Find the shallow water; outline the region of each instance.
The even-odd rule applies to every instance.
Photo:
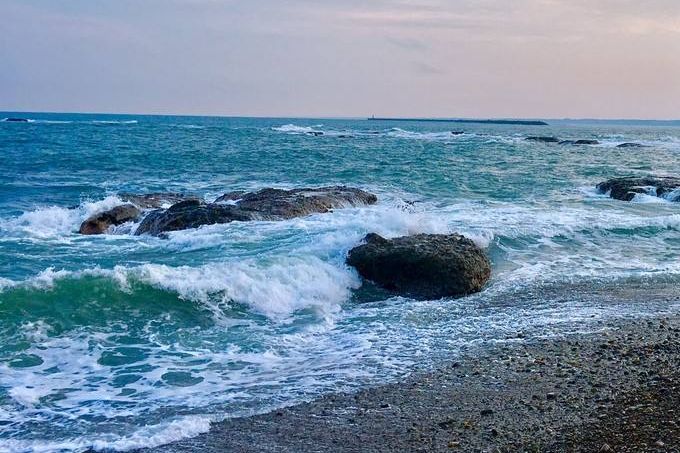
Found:
[[[0,123],[0,390],[0,451],[47,451],[98,448],[126,449],[163,443],[207,430],[211,420],[266,410],[329,392],[392,379],[417,368],[427,367],[469,345],[487,341],[557,334],[598,328],[598,322],[615,317],[644,316],[676,308],[674,303],[642,304],[579,296],[605,282],[624,287],[642,282],[680,282],[680,204],[642,195],[631,203],[612,200],[594,191],[595,183],[612,176],[680,173],[680,127],[557,122],[549,127],[327,120],[28,114],[33,123]],[[226,191],[274,186],[285,188],[348,183],[377,193],[379,204],[280,222],[233,223],[171,233],[169,239],[130,235],[135,225],[123,225],[106,237],[78,236],[78,226],[88,215],[117,204],[117,192],[177,191],[194,193],[210,201]],[[344,264],[344,256],[368,231],[393,236],[422,232],[463,232],[488,249],[495,275],[485,292],[464,299],[422,302],[392,297],[374,288],[360,288],[360,278]],[[524,141],[526,135],[555,135],[565,139],[597,138],[602,145],[577,147]],[[649,147],[618,149],[617,143],[640,142]],[[546,291],[553,284],[563,290]]]

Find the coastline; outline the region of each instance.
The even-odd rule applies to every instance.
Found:
[[[364,389],[352,394],[335,394],[261,415],[230,419],[213,425],[209,432],[190,439],[140,452],[306,452],[329,451],[349,452],[380,451],[538,451],[542,452],[575,451],[680,451],[680,429],[675,411],[680,402],[680,315],[661,313],[658,317],[615,320],[603,323],[600,331],[587,334],[572,334],[559,337],[490,343],[467,351],[458,359],[429,372],[414,374],[399,382]],[[647,295],[651,298],[678,299],[670,293]],[[637,288],[631,296],[644,300],[644,288]]]

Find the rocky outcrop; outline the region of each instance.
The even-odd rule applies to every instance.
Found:
[[[207,203],[197,200],[187,200],[174,205],[168,209],[153,211],[142,221],[135,234],[146,234],[159,235],[166,232],[199,227],[199,226],[237,221],[270,220],[284,220],[316,213],[324,213],[337,208],[352,206],[373,204],[377,202],[376,196],[359,189],[341,186],[286,190],[269,188],[254,192],[230,192],[220,197],[213,203]]]
[[[160,208],[166,205],[171,205],[190,199],[198,199],[195,197],[187,194],[167,192],[156,192],[158,193],[138,194],[123,193],[118,195],[119,198],[125,202],[133,204],[142,209],[155,209]]]
[[[442,235],[422,234],[392,239],[386,239],[373,233],[366,236],[365,243],[354,248],[348,254],[347,263],[356,268],[362,277],[398,294],[419,299],[436,299],[444,297],[458,297],[480,291],[491,276],[490,262],[483,251],[469,239],[457,234]]]
[[[112,226],[120,225],[124,223],[136,220],[141,216],[141,209],[131,204],[125,204],[97,214],[89,218],[82,223],[79,230],[79,234],[92,235],[103,234]]]
[[[645,194],[665,198],[671,201],[680,201],[680,194],[673,196],[672,192],[680,188],[680,178],[670,177],[644,176],[646,177],[631,177],[613,178],[598,184],[597,189],[602,193],[607,193],[612,198],[625,201],[632,201],[636,194]]]
[[[629,142],[625,142],[627,143],[622,143],[618,145],[617,144],[617,148],[640,148],[645,146],[639,143]]]

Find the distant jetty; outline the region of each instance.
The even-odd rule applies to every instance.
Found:
[[[485,124],[508,125],[519,125],[542,126],[550,125],[546,122],[537,120],[524,120],[502,119],[447,119],[425,118],[392,118],[370,117],[366,120],[377,121],[398,121],[421,122],[437,122],[460,123]]]

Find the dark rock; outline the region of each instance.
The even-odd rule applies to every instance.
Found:
[[[208,204],[198,200],[187,200],[176,204],[165,210],[155,210],[147,215],[136,230],[135,235],[146,234],[159,235],[165,232],[196,228],[203,225],[209,225],[228,222],[253,220],[252,216],[239,210],[235,205],[229,205],[212,203]]]
[[[600,143],[598,140],[585,139],[582,139],[578,140],[564,140],[559,142],[560,145],[596,145]]]
[[[612,198],[625,201],[630,201],[634,198],[636,194],[646,194],[654,196],[667,198],[671,201],[680,201],[680,196],[670,198],[669,194],[680,187],[680,178],[671,177],[667,177],[645,176],[647,177],[633,177],[613,178],[598,184],[597,189],[602,193],[608,193]]]
[[[545,143],[559,143],[560,141],[557,137],[545,136],[531,136],[526,138],[526,140],[531,141],[535,141]]]
[[[151,212],[142,222],[135,233],[137,235],[146,233],[157,235],[166,232],[198,227],[204,225],[227,223],[235,221],[270,220],[284,220],[316,213],[324,213],[336,208],[372,204],[378,201],[375,195],[353,188],[337,186],[331,187],[286,190],[276,189],[265,189],[255,192],[230,192],[217,199],[215,203],[205,203],[195,199],[181,202],[164,211],[160,210]],[[233,202],[228,204],[223,202]]]
[[[334,187],[310,188],[287,190],[269,188],[254,192],[244,194],[236,204],[239,208],[250,213],[254,219],[267,220],[275,220],[288,219],[316,213],[324,213],[336,208],[373,204],[377,202],[377,196],[359,189],[342,186],[332,186]]]
[[[639,143],[627,142],[625,143],[624,143],[617,145],[617,148],[640,148],[645,146]]]
[[[119,225],[127,222],[136,220],[141,215],[141,211],[135,206],[131,204],[127,204],[114,207],[109,210],[95,215],[89,218],[82,223],[79,230],[79,234],[90,235],[103,234],[110,226]]]
[[[451,131],[451,134],[454,135],[462,135],[466,132],[462,131]]]
[[[135,194],[125,193],[119,194],[119,198],[125,202],[133,204],[138,207],[144,209],[160,208],[164,205],[170,204],[170,205],[189,199],[197,199],[196,197],[189,195],[178,193],[167,193],[157,192],[159,193],[139,194]]]
[[[490,263],[484,252],[470,240],[458,234],[443,235],[421,234],[388,240],[373,233],[366,236],[364,244],[354,248],[349,252],[347,263],[356,268],[361,276],[387,289],[403,295],[420,299],[433,299],[445,297],[458,297],[480,291],[491,275]]]
[[[6,118],[2,121],[7,122],[17,122],[28,123],[29,121],[28,119],[24,118],[12,117],[8,117],[10,118]]]

